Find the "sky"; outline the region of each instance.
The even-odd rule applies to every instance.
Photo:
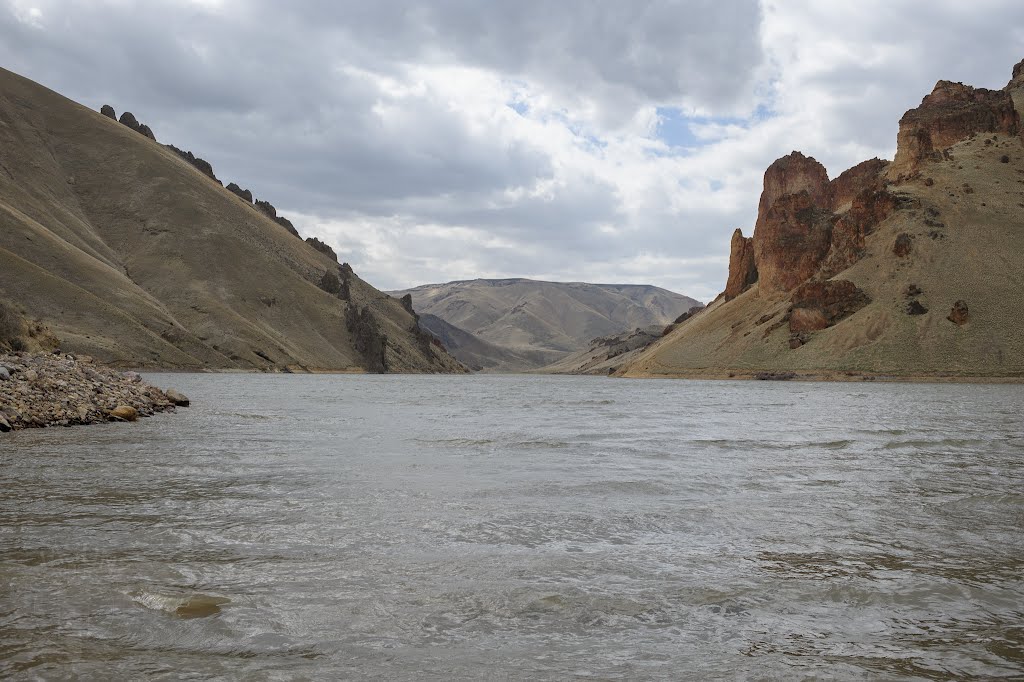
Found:
[[[738,227],[751,234],[765,167],[794,149],[821,160],[832,177],[868,157],[893,158],[899,118],[943,79],[1001,89],[1024,54],[1024,4],[1018,0],[962,0],[827,2],[812,0],[493,0],[313,0],[282,3],[271,0],[0,0],[0,65],[95,109],[107,103],[151,126],[159,139],[209,160],[222,182],[235,182],[274,204],[303,234],[327,241],[362,277],[382,290],[471,278],[529,277],[548,280],[654,284],[707,301],[725,287],[730,235]]]

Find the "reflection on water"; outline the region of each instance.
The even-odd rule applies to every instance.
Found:
[[[1024,675],[1024,387],[635,381],[560,377],[417,377],[170,375],[151,378],[189,393],[195,407],[137,423],[9,434],[0,439],[0,675],[18,678],[232,677],[258,679],[540,679],[821,678],[951,679]]]

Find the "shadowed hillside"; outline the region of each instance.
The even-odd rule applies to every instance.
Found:
[[[901,118],[894,162],[869,160],[830,180],[821,164],[797,152],[777,160],[766,172],[756,225],[750,239],[737,230],[733,237],[729,276],[725,291],[703,313],[688,320],[621,370],[626,376],[899,377],[1024,377],[1024,153],[1019,110],[1024,100],[1024,64],[1019,63],[1007,88],[993,91],[941,80],[923,102]]]
[[[274,369],[405,371],[462,371],[456,362],[418,329],[413,314],[332,259],[323,246],[298,240],[283,222],[223,186],[184,153],[157,143],[152,134],[88,109],[15,74],[0,69],[0,295],[52,329],[64,347],[121,365],[157,368]]]

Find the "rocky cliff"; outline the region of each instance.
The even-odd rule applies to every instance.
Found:
[[[132,116],[119,124],[111,107],[94,112],[24,78],[0,69],[0,297],[27,319],[51,329],[62,349],[118,365],[147,368],[301,370],[465,371],[445,350],[423,341],[413,314],[336,262],[324,245],[296,239],[270,205],[264,213],[215,181],[211,166],[155,142]],[[330,292],[321,285],[333,279],[337,286]]]
[[[901,118],[894,162],[870,159],[830,180],[823,165],[797,151],[777,160],[767,169],[752,238],[733,232],[727,288],[705,313],[685,323],[621,370],[627,375],[751,375],[795,372],[820,376],[933,376],[1024,377],[1024,304],[1019,294],[1024,275],[1024,158],[1019,111],[1024,68],[1021,61],[1004,90],[989,90],[943,81]]]

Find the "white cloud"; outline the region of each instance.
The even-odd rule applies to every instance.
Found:
[[[470,277],[532,276],[550,279],[649,282],[709,300],[724,286],[729,238],[734,227],[752,228],[763,171],[772,160],[796,148],[821,160],[833,176],[867,157],[893,155],[898,118],[942,78],[1001,88],[1024,41],[1024,5],[1006,0],[838,4],[789,0],[684,1],[479,3],[471,0],[439,0],[414,6],[401,2],[161,2],[71,5],[40,0],[0,4],[0,57],[5,65],[95,108],[104,103],[131,110],[163,140],[192,150],[213,163],[218,174],[268,198],[306,234],[322,237],[367,280],[385,289]],[[658,136],[666,111],[687,138],[681,146]]]

